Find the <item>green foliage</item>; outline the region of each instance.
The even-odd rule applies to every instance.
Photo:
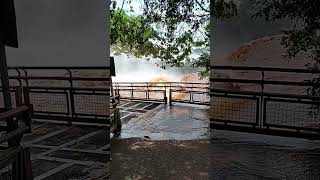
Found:
[[[132,55],[137,57],[148,56],[157,56],[159,48],[156,44],[151,41],[158,39],[158,33],[146,24],[146,20],[142,15],[136,16],[129,16],[124,10],[120,9],[113,9],[111,12],[111,19],[110,23],[111,27],[111,39],[112,51],[116,54],[124,53]]]
[[[314,60],[312,64],[306,64],[306,67],[313,70],[320,70],[320,4],[320,0],[261,0],[256,2],[256,6],[260,7],[256,14],[256,17],[264,17],[268,21],[273,21],[281,19],[289,19],[294,21],[293,27],[291,29],[285,30],[283,32],[285,36],[282,40],[282,44],[287,48],[286,58],[290,59],[295,57],[299,54],[304,54],[308,56]],[[320,86],[318,85],[308,89],[307,94],[314,96],[320,96]],[[320,83],[320,76],[309,81],[315,83]],[[312,108],[317,110],[315,115],[319,116],[320,105]]]
[[[161,59],[161,67],[166,68],[167,66],[174,67],[181,67],[186,65],[203,69],[200,75],[208,76],[210,68],[209,43],[210,39],[209,34],[210,26],[209,21],[211,12],[215,18],[222,19],[226,19],[236,15],[237,9],[236,5],[231,2],[226,2],[223,0],[191,0],[144,0],[144,4],[143,15],[134,16],[130,16],[123,9],[126,2],[130,7],[131,1],[124,0],[120,6],[116,1],[111,1],[111,37],[112,51],[116,53],[123,53],[133,55],[137,57],[149,57]],[[212,3],[211,10],[209,4]],[[129,12],[133,12],[132,7]],[[194,53],[198,54],[195,57]]]
[[[145,3],[144,15],[151,26],[160,29],[159,37],[157,42],[161,47],[157,58],[163,61],[162,67],[171,66],[181,67],[190,62],[193,67],[204,69],[199,73],[204,76],[209,76],[210,64],[209,46],[210,40],[210,26],[209,22],[210,18],[210,11],[215,18],[222,19],[226,19],[236,15],[237,9],[235,4],[231,2],[228,3],[222,0],[213,1],[205,0],[146,0]],[[212,3],[212,8],[210,9],[210,3]],[[197,53],[197,57],[193,55]]]

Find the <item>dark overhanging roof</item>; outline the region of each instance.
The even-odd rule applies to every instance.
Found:
[[[14,4],[14,0],[0,0],[0,44],[17,48],[18,46],[17,30],[16,19]]]

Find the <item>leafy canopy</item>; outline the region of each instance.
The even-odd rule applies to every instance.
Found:
[[[235,16],[237,12],[237,6],[232,2],[226,2],[223,0],[191,0],[144,0],[143,14],[135,16],[130,16],[123,9],[126,3],[130,6],[132,2],[123,0],[121,5],[117,6],[116,0],[111,2],[112,7],[111,14],[111,25],[112,43],[113,51],[129,54],[139,57],[143,56],[161,59],[162,68],[169,66],[181,67],[190,64],[195,67],[204,69],[200,75],[208,75],[210,68],[210,56],[209,52],[210,30],[210,12],[216,19],[225,19]],[[129,11],[134,11],[132,6]],[[210,10],[210,2],[212,7]]]
[[[282,44],[287,48],[286,58],[290,59],[297,56],[299,54],[305,54],[310,57],[314,62],[310,64],[306,64],[306,67],[312,70],[320,70],[320,4],[319,0],[260,0],[256,2],[256,5],[262,7],[256,12],[256,17],[264,17],[268,21],[275,21],[281,19],[289,19],[296,23],[294,23],[292,28],[283,31],[285,36],[282,40]],[[307,94],[314,96],[320,96],[320,78],[319,76],[309,81],[319,84],[308,89]],[[319,104],[311,108],[316,110],[315,117],[319,117],[320,106]]]

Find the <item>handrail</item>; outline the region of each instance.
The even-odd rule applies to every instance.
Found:
[[[26,88],[33,89],[42,89],[59,90],[68,90],[72,89],[70,90],[86,91],[104,91],[106,92],[111,89],[108,87],[109,88],[104,88],[92,87],[94,88],[86,87],[61,87],[53,86],[55,87],[45,86],[29,86]]]
[[[318,70],[298,69],[280,68],[258,67],[233,66],[211,66],[211,69],[214,70],[245,70],[250,72],[253,71],[257,71],[261,73],[261,78],[253,78],[249,79],[239,78],[230,78],[220,77],[222,78],[214,77],[210,77],[210,82],[234,83],[253,84],[261,85],[262,89],[264,88],[264,85],[275,85],[296,86],[320,86],[320,83],[316,82],[312,82],[311,80],[295,81],[281,80],[265,80],[265,73],[268,72],[288,73],[307,73],[311,74],[320,73],[320,71]]]
[[[301,86],[319,86],[320,84],[320,83],[316,83],[305,81],[300,82],[294,81],[287,81],[265,80],[259,80],[243,79],[225,78],[210,78],[210,81],[217,82],[229,82],[238,83],[255,84],[261,84],[278,85],[284,85]]]
[[[94,78],[86,77],[70,77],[48,76],[9,76],[9,79],[17,79],[34,80],[71,80],[88,81],[109,81],[110,79],[111,78],[103,77],[98,77]]]
[[[314,70],[304,69],[300,69],[282,68],[277,68],[267,67],[249,66],[250,67],[246,66],[211,66],[211,69],[222,70],[244,70],[261,71],[269,71],[282,72],[286,72],[303,73],[320,73],[320,70]]]
[[[92,69],[90,70],[96,69],[103,70],[107,69],[107,70],[111,68],[108,66],[9,66],[8,69],[17,69],[34,70],[39,70],[44,69],[48,70],[53,69],[51,70],[64,69],[64,70],[66,69],[85,70]]]
[[[314,100],[320,100],[320,97],[316,96],[302,95],[292,94],[274,93],[259,92],[251,91],[236,91],[232,90],[216,89],[211,89],[209,93],[209,95],[213,95],[214,93],[229,94],[249,95],[256,96],[276,97],[289,98],[305,99]]]
[[[169,83],[174,84],[200,84],[207,85],[210,83],[206,83],[192,82],[114,82],[114,84],[171,84]]]
[[[17,116],[21,114],[30,109],[30,107],[25,105],[24,106],[18,107],[14,109],[4,112],[0,114],[0,121],[2,121],[12,117]]]

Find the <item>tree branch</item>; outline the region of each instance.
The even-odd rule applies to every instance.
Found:
[[[197,1],[199,0],[195,0],[195,1],[200,8],[204,11],[210,13],[210,10],[204,8],[200,2]]]

